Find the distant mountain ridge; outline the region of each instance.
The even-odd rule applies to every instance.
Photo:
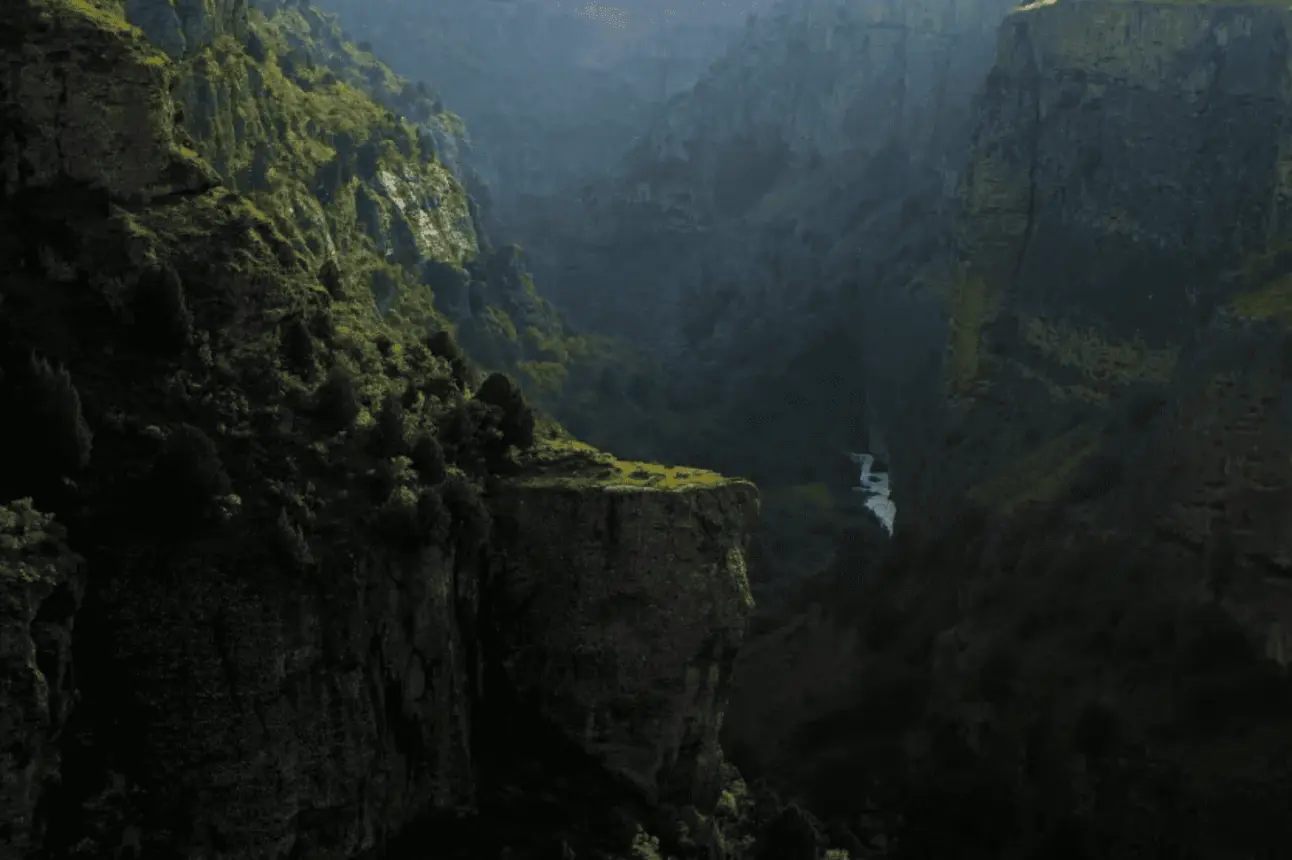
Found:
[[[739,30],[747,13],[769,5],[765,0],[726,3],[709,0],[684,5],[656,0],[592,3],[551,0],[422,3],[411,0],[325,0],[319,5],[341,14],[356,40],[371,42],[397,71],[409,77],[434,81],[451,106],[465,118],[474,142],[474,166],[492,189],[500,209],[511,211],[528,195],[544,195],[597,174],[613,162],[647,126],[653,111],[667,96],[687,88]]]

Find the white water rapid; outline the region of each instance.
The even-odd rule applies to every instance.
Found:
[[[860,466],[859,485],[853,488],[855,492],[864,494],[864,505],[880,522],[888,533],[892,534],[896,510],[895,504],[890,497],[890,476],[888,472],[872,471],[875,458],[871,453],[850,453],[851,460]]]

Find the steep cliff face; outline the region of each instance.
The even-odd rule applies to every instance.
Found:
[[[171,3],[138,0],[126,8],[127,15],[156,44],[177,53],[174,96],[183,109],[183,121],[201,153],[228,182],[285,223],[280,225],[297,252],[320,261],[334,256],[343,282],[336,288],[370,293],[378,311],[417,321],[434,319],[429,290],[419,288],[420,265],[430,261],[460,267],[476,254],[476,236],[466,193],[436,152],[439,148],[426,128],[452,126],[451,116],[433,112],[416,89],[343,43],[334,25],[312,10],[265,1],[249,11],[244,3],[213,7],[201,28],[211,36],[204,42],[176,44],[167,26],[177,23]],[[422,121],[416,126],[403,122],[368,95],[370,90],[394,101],[398,92]]]
[[[882,446],[881,437],[914,437],[921,413],[934,406],[938,359],[945,341],[945,314],[934,289],[946,264],[954,173],[971,129],[971,96],[990,65],[995,27],[1010,5],[1003,0],[906,3],[804,1],[783,4],[753,22],[692,89],[673,98],[650,130],[606,180],[534,203],[519,225],[540,282],[585,329],[616,335],[652,356],[602,388],[594,410],[575,395],[556,400],[557,413],[575,430],[596,442],[648,458],[678,458],[757,478],[768,493],[768,523],[776,523],[755,558],[777,569],[764,578],[786,580],[829,561],[832,532],[858,525],[847,452]],[[913,474],[907,463],[893,464],[898,473]]]
[[[544,196],[586,182],[613,165],[649,123],[656,108],[670,96],[688,88],[737,33],[745,15],[770,5],[769,0],[703,1],[681,5],[658,0],[622,0],[612,3],[563,3],[558,0],[524,0],[502,3],[451,0],[431,5],[404,0],[375,3],[329,0],[321,5],[340,14],[357,39],[370,41],[401,73],[433,81],[468,121],[474,144],[473,163],[493,189],[505,223],[522,210],[531,195]]]
[[[653,797],[711,806],[718,793],[720,706],[751,605],[746,574],[746,537],[757,502],[752,484],[728,482],[709,472],[643,466],[558,448],[537,473],[508,487],[497,501],[500,515],[515,532],[507,554],[501,561],[500,632],[507,670],[522,697],[537,695],[548,700],[545,711],[572,736],[578,737],[615,772]]]
[[[783,4],[748,26],[741,40],[719,60],[686,96],[675,101],[633,154],[633,164],[652,187],[643,193],[662,206],[689,189],[673,186],[665,168],[673,166],[701,181],[690,192],[695,214],[703,222],[746,203],[731,185],[746,165],[720,163],[739,149],[775,159],[781,168],[846,152],[857,159],[872,158],[889,148],[902,148],[911,160],[941,166],[941,159],[955,154],[968,123],[971,98],[991,56],[991,37],[1008,4],[990,0],[926,0],[916,3],[811,0]],[[742,193],[757,198],[758,185]],[[658,187],[649,180],[660,171]]]
[[[378,313],[414,325],[451,326],[473,359],[487,367],[512,371],[534,390],[567,373],[565,364],[589,352],[586,340],[570,335],[558,313],[537,291],[515,246],[493,248],[486,234],[487,193],[467,163],[469,150],[460,118],[447,111],[428,86],[398,77],[372,55],[345,40],[336,18],[307,5],[268,0],[189,13],[209,15],[208,23],[188,25],[209,36],[208,42],[178,43],[172,33],[177,11],[165,0],[136,0],[125,11],[153,42],[178,53],[174,95],[183,107],[183,121],[198,150],[226,182],[274,217],[295,249],[319,266],[333,262],[332,287],[366,305],[369,293]]]
[[[0,675],[5,681],[0,700],[0,729],[9,741],[0,760],[0,817],[7,827],[0,845],[21,855],[38,847],[42,834],[34,815],[38,801],[57,784],[61,762],[58,741],[73,703],[70,644],[73,616],[79,600],[81,583],[74,557],[63,542],[65,536],[49,516],[33,510],[28,499],[0,508]]]
[[[785,4],[750,24],[741,38],[690,91],[675,98],[611,180],[538,206],[524,236],[536,252],[536,272],[578,321],[681,358],[688,375],[698,365],[723,373],[747,364],[751,355],[774,355],[779,366],[802,364],[792,354],[825,343],[854,345],[834,363],[847,379],[830,392],[836,404],[867,399],[895,414],[913,359],[884,363],[893,346],[921,344],[931,352],[943,338],[937,314],[919,284],[933,282],[954,173],[971,127],[971,97],[990,63],[994,29],[1010,3],[942,0],[915,3],[805,1]],[[710,391],[732,385],[711,380]]]
[[[590,764],[588,784],[631,782],[633,798],[678,799],[721,776],[710,727],[719,722],[724,679],[712,675],[738,641],[749,594],[739,574],[751,488],[712,476],[694,487],[655,488],[631,477],[647,464],[591,475],[563,497],[570,525],[615,524],[583,544],[583,563],[553,570],[573,592],[617,581],[633,600],[588,600],[566,609],[559,632],[543,626],[555,613],[528,616],[534,640],[491,638],[503,599],[531,592],[539,561],[559,559],[563,536],[524,510],[535,491],[507,453],[509,443],[528,445],[517,401],[477,387],[450,338],[425,336],[445,321],[413,274],[428,262],[456,269],[476,250],[466,196],[442,162],[424,156],[416,133],[340,78],[289,55],[290,29],[306,11],[248,10],[242,1],[164,4],[102,0],[22,0],[0,22],[0,391],[5,403],[0,495],[0,646],[6,750],[0,760],[0,852],[8,856],[363,857],[386,851],[412,823],[473,808],[506,786],[506,763],[479,764],[504,743],[497,712],[522,692],[544,726]],[[599,630],[617,629],[625,646],[663,634],[676,646],[628,674],[583,670],[583,653],[609,654]],[[659,722],[636,723],[613,705],[618,697],[658,704]],[[714,652],[674,631],[674,616],[699,623],[686,632],[721,644]],[[570,702],[596,716],[597,733],[575,730]],[[521,644],[529,647],[523,665],[506,662]],[[577,696],[554,680],[578,677]]]
[[[1286,508],[1287,464],[1273,453],[1285,444],[1282,337],[1276,325],[1258,322],[1281,315],[1288,214],[1286,121],[1290,98],[1287,10],[1277,7],[1197,3],[1061,2],[1030,5],[1012,14],[1001,29],[997,59],[986,86],[962,195],[957,243],[960,269],[951,293],[952,330],[945,367],[946,386],[959,411],[957,443],[945,457],[946,475],[983,503],[1006,510],[1062,498],[1087,471],[1144,485],[1135,502],[1165,513],[1163,526],[1198,545],[1212,532],[1234,531],[1268,557],[1271,530]],[[1136,456],[1130,439],[1152,438]]]
[[[783,270],[836,271],[855,255],[838,244],[874,208],[930,193],[940,196],[967,133],[971,96],[990,62],[993,29],[1010,4],[999,0],[931,0],[919,3],[800,1],[781,5],[749,24],[741,37],[690,90],[672,99],[611,180],[570,195],[564,220],[544,212],[532,229],[560,253],[566,274],[554,287],[592,321],[639,338],[669,341],[676,337],[676,302],[694,288],[712,293],[714,281],[764,281],[769,255],[777,258]],[[611,295],[595,289],[613,258],[621,274]]]

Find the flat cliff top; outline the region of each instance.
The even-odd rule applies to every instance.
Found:
[[[750,484],[742,479],[731,478],[704,469],[622,460],[579,441],[554,428],[545,428],[539,432],[535,448],[522,457],[519,484],[526,487],[579,488],[601,488],[610,490],[639,489],[666,491],[682,491]]]

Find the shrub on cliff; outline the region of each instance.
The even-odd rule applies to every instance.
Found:
[[[295,316],[283,326],[281,337],[281,345],[284,362],[288,370],[306,379],[312,378],[316,370],[315,358],[316,347],[308,326],[303,317]]]
[[[326,431],[335,433],[348,429],[353,426],[360,412],[360,406],[353,379],[349,373],[340,367],[334,367],[326,380],[316,394],[314,406],[314,416]]]
[[[394,457],[404,454],[407,449],[405,438],[405,411],[401,400],[393,395],[388,395],[384,400],[368,437],[368,450],[375,457]]]
[[[534,444],[534,415],[519,387],[508,377],[499,373],[493,373],[484,381],[476,395],[476,399],[496,407],[501,411],[501,419],[500,428],[503,444],[511,445],[523,450],[532,448]]]
[[[452,377],[460,389],[464,389],[470,384],[470,372],[465,355],[452,336],[448,331],[441,330],[432,334],[426,339],[425,344],[430,353],[446,361],[449,365]]]
[[[0,505],[0,577],[41,568],[39,575],[43,577],[59,572],[70,572],[79,560],[66,545],[66,530],[52,515],[39,511],[28,497]]]
[[[344,287],[341,270],[335,259],[329,259],[320,266],[317,276],[319,282],[333,299],[344,298]]]
[[[300,525],[292,521],[285,508],[280,510],[280,514],[275,523],[272,538],[273,548],[279,559],[291,569],[298,571],[305,570],[314,563],[314,558],[308,542]]]
[[[5,413],[14,417],[3,423],[2,435],[4,449],[11,459],[0,473],[0,493],[6,499],[32,494],[41,503],[49,493],[58,491],[62,478],[71,476],[88,464],[92,447],[92,434],[83,416],[79,393],[65,367],[53,367],[47,360],[31,352],[25,363],[0,373],[0,403]]]
[[[158,269],[150,269],[143,272],[137,285],[132,308],[138,343],[156,354],[167,356],[178,354],[191,343],[193,335],[193,317],[187,305],[183,285],[177,272],[171,266]]]
[[[443,448],[437,440],[429,434],[421,434],[414,443],[410,455],[413,466],[421,480],[428,485],[435,485],[441,483],[446,477],[446,462]]]
[[[509,467],[509,453],[512,446],[526,450],[534,445],[534,415],[515,383],[502,375],[494,374],[486,382],[474,398],[459,401],[440,425],[439,439],[449,460],[467,473],[478,476],[506,471]]]
[[[435,489],[426,489],[419,494],[417,504],[417,521],[423,533],[422,538],[426,543],[437,546],[444,546],[451,535],[452,523],[452,515],[439,491]]]
[[[200,428],[185,423],[172,430],[165,442],[161,453],[151,467],[150,502],[158,519],[164,521],[174,533],[181,534],[212,516],[220,499],[230,493],[231,482],[214,441]]]
[[[505,455],[506,447],[501,441],[501,413],[497,408],[476,399],[459,401],[440,425],[439,438],[448,459],[468,474],[482,475],[502,465],[501,458]]]
[[[408,550],[430,545],[443,547],[451,536],[452,524],[451,514],[437,490],[428,488],[418,493],[409,487],[398,487],[378,509],[376,522],[380,531],[389,539]]]
[[[440,489],[439,494],[452,518],[452,537],[461,549],[473,549],[482,545],[489,537],[491,526],[491,516],[478,490],[459,474],[450,474]]]
[[[31,382],[29,392],[30,425],[43,441],[42,452],[47,465],[65,474],[73,473],[87,465],[92,449],[92,435],[82,413],[80,397],[67,370],[61,366],[57,368],[33,354],[31,358]]]

